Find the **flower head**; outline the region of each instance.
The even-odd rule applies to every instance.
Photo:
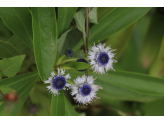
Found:
[[[90,61],[90,65],[92,65],[92,69],[96,72],[103,74],[105,73],[105,69],[106,71],[106,72],[111,69],[115,70],[113,68],[113,63],[114,63],[117,61],[115,60],[114,59],[115,54],[111,52],[115,51],[114,50],[110,50],[112,49],[108,46],[105,48],[104,49],[105,44],[103,44],[99,43],[97,46],[93,46],[91,50],[90,49],[88,58]]]
[[[58,95],[58,91],[63,89],[64,90],[67,88],[65,87],[69,87],[72,85],[67,83],[67,79],[70,79],[71,77],[69,74],[69,73],[65,76],[64,77],[65,71],[65,70],[58,68],[58,76],[57,74],[56,76],[54,71],[52,72],[51,73],[50,78],[49,76],[48,80],[44,81],[45,85],[46,83],[50,83],[50,85],[46,87],[48,91],[54,94],[55,95],[53,96]]]
[[[72,57],[74,53],[71,49],[67,49],[65,52],[66,57]]]
[[[83,59],[85,58],[83,58],[77,59],[77,62],[83,62],[88,64],[87,60]],[[84,70],[77,70],[80,71],[85,71],[87,69],[82,69]]]
[[[88,76],[84,75],[81,77],[77,77],[74,81],[75,83],[76,84],[71,86],[72,90],[71,95],[73,95],[71,96],[76,95],[74,98],[76,101],[82,104],[86,104],[92,102],[93,100],[94,99],[99,98],[95,95],[97,94],[96,91],[98,91],[101,87],[98,85],[94,85],[94,80],[93,76]]]

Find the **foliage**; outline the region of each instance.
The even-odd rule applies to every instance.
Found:
[[[94,7],[89,8],[81,7],[32,7],[28,8],[12,7],[1,7],[0,10],[0,115],[7,115],[14,116],[18,115],[67,116],[100,115],[164,115],[163,111],[164,109],[163,103],[164,101],[164,57],[163,53],[164,49],[164,8],[154,8],[144,7],[140,8],[130,7],[102,7],[104,8]],[[71,79],[66,82],[74,84],[74,79],[85,74],[91,75],[96,79],[94,84],[101,85],[102,89],[96,92],[99,99],[93,102],[92,105],[79,105],[74,102],[69,90],[61,90],[59,95],[55,96],[47,91],[43,82],[48,79],[52,70],[56,72],[58,67],[65,69],[66,73],[70,73]],[[87,56],[87,52],[93,45],[93,43],[98,44],[99,42],[104,43],[114,49],[118,49],[115,51],[117,58],[115,59],[119,62],[113,64],[115,71],[110,70],[105,74],[101,75],[92,71],[90,64],[82,62],[77,62],[77,59],[83,58],[89,62]],[[8,94],[10,94],[14,92],[18,95],[18,101],[10,101],[3,98]],[[68,49],[72,49],[74,53],[73,57],[69,58],[65,57],[65,51]],[[91,22],[88,24],[87,18]],[[78,71],[85,69],[87,71]]]

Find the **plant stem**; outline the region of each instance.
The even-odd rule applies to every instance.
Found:
[[[89,33],[89,17],[90,7],[86,7],[86,44],[83,45],[87,45],[83,47],[85,47],[85,56],[87,59],[88,53],[88,47]],[[86,71],[86,74],[89,75],[90,67],[91,66],[89,66]],[[88,63],[89,65],[89,62]]]
[[[88,46],[89,32],[89,12],[90,8],[88,7],[86,7],[86,46],[87,50],[86,48],[87,55],[88,53]]]

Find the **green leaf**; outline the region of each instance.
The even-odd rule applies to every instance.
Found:
[[[23,41],[24,41],[25,44],[32,50],[33,50],[33,45],[32,41],[33,43],[32,32],[32,23],[31,14],[28,8],[24,7],[1,7],[0,10],[0,16],[9,29]]]
[[[64,93],[63,89],[61,92],[60,90],[60,95],[56,96],[52,95],[51,102],[51,110],[50,115],[53,116],[78,116],[78,114],[74,109],[73,107],[65,96]]]
[[[0,105],[3,104],[3,101],[0,101]]]
[[[131,24],[136,21],[148,12],[151,8],[145,7],[146,8],[136,7],[120,7],[113,10],[99,21],[99,24],[95,25],[90,29],[90,33],[88,45],[91,46],[92,46],[94,42],[97,43],[99,42],[97,41],[101,41],[105,39],[119,31],[125,28]],[[73,50],[75,51],[80,50],[79,47],[81,47],[82,43],[82,41],[79,41],[77,45],[76,44]]]
[[[67,98],[65,96],[65,106],[66,112],[66,116],[79,116],[79,115],[75,110]]]
[[[13,35],[10,39],[5,42],[7,42],[14,46],[22,55],[26,49],[27,50],[29,51],[29,47],[27,47],[27,45],[20,39],[15,35]]]
[[[12,45],[9,43],[2,41],[0,41],[0,58],[7,58],[12,57],[18,55],[20,55],[19,51]]]
[[[108,14],[117,7],[98,7],[98,11],[97,9],[98,13],[97,11],[98,21],[102,19],[102,18]]]
[[[52,93],[51,104],[51,108],[50,115],[53,116],[65,116],[65,102],[64,91],[62,91],[64,90],[60,91],[60,95],[54,96]]]
[[[89,65],[87,63],[81,62],[74,61],[67,63],[63,65],[61,65],[62,68],[69,67],[67,68],[72,68],[78,70],[82,70],[87,69]]]
[[[124,52],[121,57],[120,57],[118,61],[119,61],[118,63],[114,64],[114,69],[116,70],[120,70],[134,72],[143,73],[147,74],[147,73],[143,68],[140,61],[140,50],[141,46],[140,48],[142,41],[141,34],[139,33],[140,31],[138,30],[139,24],[138,22],[136,26],[136,27],[133,32],[132,35],[131,39],[128,44],[127,47],[126,47]],[[146,25],[144,25],[144,22],[141,27],[144,28],[145,28]],[[142,17],[141,21],[143,19]],[[147,21],[146,22],[147,24]]]
[[[143,115],[150,116],[164,116],[164,111],[163,113],[164,107],[163,102],[164,104],[164,99],[159,99],[161,100],[157,100],[152,102],[139,104],[138,109],[140,109],[143,114]]]
[[[85,29],[85,8],[81,8],[78,12],[75,13],[74,17],[76,24],[77,28],[83,33],[83,38],[87,37],[86,36]]]
[[[157,56],[151,66],[149,72],[150,75],[159,77],[163,77],[164,75],[164,63],[163,65],[164,59],[164,37],[163,39],[160,50]]]
[[[16,74],[19,70],[25,57],[25,55],[19,55],[21,56],[17,56],[10,58],[5,58],[2,60],[0,60],[0,73],[1,73],[5,76],[10,77],[16,75]]]
[[[75,46],[74,45],[78,43],[79,40],[80,42],[81,36],[80,32],[76,29],[70,29],[66,31],[58,40],[58,53],[61,55],[65,54],[65,52],[67,49],[71,49]]]
[[[58,37],[59,37],[66,31],[67,31],[70,25],[75,13],[77,9],[77,7],[58,7]]]
[[[67,49],[68,46],[69,48],[69,44],[73,44],[69,42],[71,41],[66,41],[69,39],[67,37],[70,31],[72,31],[72,29],[70,29],[66,31],[58,40],[58,49],[57,49],[59,54],[62,55],[64,54]]]
[[[8,39],[13,35],[12,33],[7,27],[4,23],[2,19],[0,17],[0,28],[1,26],[0,31],[0,40],[6,41]]]
[[[152,63],[156,57],[158,53],[161,46],[164,32],[164,19],[162,15],[161,17],[161,11],[160,13],[159,8],[156,8],[156,9],[152,16],[149,28],[148,27],[148,31],[144,40],[141,51],[141,58],[142,64],[145,69],[148,69],[149,67]]]
[[[0,81],[2,78],[2,73],[0,73]]]
[[[98,24],[97,15],[97,7],[92,7],[90,11],[89,18],[90,22],[96,24]]]
[[[94,73],[92,74],[95,76],[97,76],[97,79],[107,83],[113,84],[113,85],[128,89],[129,90],[143,94],[158,96],[164,96],[164,92],[163,87],[164,89],[164,82],[163,84],[164,79],[160,78],[153,77],[148,75],[141,74],[128,72],[118,71],[109,71],[108,74],[110,75],[98,75]]]
[[[50,107],[51,101],[49,97],[47,92],[46,85],[42,83],[36,83],[34,90],[33,88],[32,91],[30,93],[31,102],[36,105],[36,106],[38,109],[36,113],[35,112],[34,116],[49,116],[50,114]],[[21,116],[26,115],[21,113],[25,113],[23,111],[18,113],[20,114],[18,115],[23,115]],[[25,109],[28,107],[24,106]]]
[[[7,94],[8,93],[16,91],[15,90],[5,85],[0,85],[0,92],[1,90],[3,94]]]
[[[118,49],[114,52],[117,54],[117,61],[119,58],[123,53],[125,49],[131,38],[134,28],[136,24],[135,22],[134,24],[133,24],[122,30],[110,37],[106,40],[106,46],[111,45],[112,50],[113,49]]]
[[[101,98],[99,101],[107,101],[112,99],[117,100],[133,101],[144,102],[148,102],[164,97],[164,92],[163,87],[164,89],[164,82],[163,84],[164,79],[153,77],[152,77],[148,75],[133,73],[121,71],[109,71],[107,76],[104,74],[102,75],[94,73],[91,72],[90,76],[91,74],[95,79],[96,77],[95,83],[96,85],[100,85],[104,88],[102,89],[101,89],[97,92],[97,96]],[[78,71],[73,70],[69,70],[69,72],[71,76],[71,80],[78,78],[76,77],[79,76],[83,76],[81,75],[85,74]]]
[[[18,114],[26,100],[30,91],[38,79],[38,73],[36,72],[31,72],[33,73],[29,73],[21,75],[15,76],[10,78],[4,79],[0,81],[0,85],[5,85],[16,90],[18,95],[18,102],[16,102],[10,111],[6,110],[8,111],[7,114],[12,116],[16,116]],[[0,115],[6,115],[4,114],[3,114],[5,109],[7,108],[6,105],[7,107],[6,103],[2,103],[4,104],[0,105]]]
[[[55,8],[37,7],[39,8],[31,8],[32,10],[32,18],[33,26],[34,44],[34,50],[35,58],[39,74],[42,80],[43,81],[48,78],[49,75],[53,68],[55,61],[57,49],[57,24],[56,19]]]

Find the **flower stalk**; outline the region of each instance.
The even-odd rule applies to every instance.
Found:
[[[83,47],[85,47],[85,57],[89,56],[88,55],[88,47],[89,33],[89,19],[90,7],[86,7],[86,43],[83,45],[87,45]],[[89,71],[90,67],[88,67],[86,71],[86,74],[89,75]],[[89,62],[88,63],[89,65]]]

